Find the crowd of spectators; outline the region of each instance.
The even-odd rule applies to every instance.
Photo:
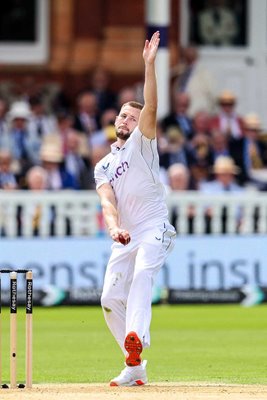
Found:
[[[218,159],[221,164],[219,175],[225,174],[231,175],[240,187],[266,191],[267,176],[265,172],[267,167],[267,145],[266,136],[261,127],[261,122],[257,114],[251,113],[240,117],[235,111],[237,98],[230,90],[223,90],[218,97],[218,110],[214,115],[199,111],[191,119],[186,112],[190,102],[190,97],[185,93],[176,92],[173,111],[159,123],[160,137],[159,145],[160,157],[160,163],[168,185],[168,170],[174,164],[183,164],[189,172],[189,177],[186,189],[195,190],[201,190],[204,184],[218,178],[213,169]],[[236,187],[229,188],[224,185],[224,190],[236,190]],[[229,170],[229,162],[233,162],[233,169]],[[225,163],[225,172],[222,167],[222,163]]]
[[[29,190],[33,191],[50,190],[55,191],[67,189],[78,190],[95,190],[94,169],[96,163],[110,151],[110,146],[116,139],[114,122],[122,103],[133,100],[142,102],[141,84],[123,87],[117,94],[110,90],[108,75],[103,69],[98,69],[92,74],[91,85],[78,93],[76,97],[70,101],[59,87],[53,92],[34,84],[33,80],[28,80],[19,94],[12,91],[12,86],[7,90],[2,90],[4,86],[0,83],[0,190]],[[210,195],[218,193],[241,193],[247,190],[267,191],[267,136],[263,130],[259,116],[253,112],[242,116],[237,113],[238,99],[233,91],[226,89],[216,94],[208,72],[202,68],[193,66],[198,60],[196,49],[186,49],[184,67],[174,71],[171,87],[172,106],[169,114],[158,120],[157,131],[161,179],[167,191],[198,191]],[[210,233],[213,215],[213,209],[207,204],[204,217],[206,233]],[[188,233],[194,233],[195,209],[188,204]],[[32,232],[38,236],[41,214],[38,206],[33,213],[34,228]],[[171,222],[177,226],[180,211],[178,204],[171,212]],[[236,228],[238,232],[242,226],[242,212],[239,208],[236,212]],[[226,208],[222,215],[222,233],[226,232],[227,218]],[[54,231],[55,209],[51,209],[51,236]],[[22,208],[18,213],[18,236],[20,231]],[[258,216],[256,208],[254,218],[256,232]],[[71,231],[68,220],[66,231],[69,235]],[[0,235],[6,234],[2,225]]]
[[[9,190],[27,189],[34,190],[36,186],[30,183],[36,174],[41,181],[40,188],[48,190],[59,190],[63,189],[88,190],[95,188],[93,174],[95,164],[110,151],[110,144],[116,140],[114,122],[122,103],[131,100],[142,101],[138,85],[122,88],[117,94],[110,90],[108,76],[105,70],[97,69],[92,77],[90,86],[81,91],[74,100],[74,106],[70,107],[68,101],[62,101],[59,94],[49,101],[44,90],[32,84],[29,93],[23,91],[17,98],[10,89],[9,95],[0,92],[0,189]],[[213,97],[208,93],[209,107],[200,104],[193,114],[191,104],[195,102],[194,93],[186,90],[185,82],[179,86],[179,78],[176,76],[172,90],[172,107],[170,113],[158,121],[158,145],[162,181],[168,190],[194,190],[215,192],[244,190],[248,187],[257,190],[267,190],[267,178],[264,173],[267,166],[267,148],[266,135],[262,131],[261,122],[257,114],[237,115],[236,108],[238,100],[235,93],[227,89]],[[190,73],[192,76],[192,61],[197,57],[192,49],[187,51],[187,60],[190,60]],[[215,167],[218,160],[221,168]],[[231,185],[229,180],[235,183]]]

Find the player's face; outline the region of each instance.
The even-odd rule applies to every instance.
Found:
[[[132,107],[128,105],[124,105],[126,106],[123,106],[118,116],[116,117],[115,124],[116,131],[117,137],[123,140],[127,140],[130,136],[131,134],[138,124],[138,122],[140,114],[140,110],[136,108]]]

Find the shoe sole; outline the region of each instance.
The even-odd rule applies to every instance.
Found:
[[[133,381],[126,384],[118,384],[117,382],[113,381],[110,382],[110,386],[113,387],[123,386],[127,387],[134,386],[139,386],[144,385],[147,383],[139,379],[140,380]]]
[[[136,366],[140,365],[142,360],[141,359],[140,354],[142,353],[143,347],[141,342],[138,336],[135,332],[131,332],[126,336],[124,346],[128,354],[125,361],[127,366],[133,367]]]

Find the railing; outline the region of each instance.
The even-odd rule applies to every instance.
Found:
[[[11,237],[21,236],[25,237],[36,236],[40,236],[44,237],[51,236],[64,236],[68,235],[79,236],[95,235],[99,230],[98,216],[99,212],[99,199],[95,191],[83,191],[39,192],[18,191],[6,192],[1,191],[0,194],[0,225],[2,232],[2,236]]]
[[[168,197],[168,204],[171,216],[174,209],[178,215],[177,219],[174,223],[179,234],[195,234],[199,235],[208,233],[216,235],[221,234],[239,234],[243,235],[250,234],[267,234],[267,194],[260,192],[246,192],[235,194],[214,194],[210,195],[197,192],[186,192],[178,193],[173,192]]]
[[[38,236],[44,237],[51,236],[92,236],[105,234],[98,197],[95,191],[66,191],[56,192],[0,191],[0,236],[7,237],[21,236],[25,237]],[[206,195],[196,192],[173,192],[167,196],[167,203],[169,208],[171,221],[176,225],[178,233],[182,235],[189,234],[201,235],[206,233],[217,234],[225,233],[230,234],[267,234],[267,194],[251,192],[234,195]]]

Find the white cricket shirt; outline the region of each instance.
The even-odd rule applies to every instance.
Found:
[[[105,183],[110,183],[114,191],[117,202],[117,207],[120,219],[120,227],[129,230],[157,224],[168,218],[168,212],[165,200],[165,189],[159,179],[159,160],[156,139],[149,139],[144,136],[137,127],[132,133],[130,137],[120,149],[116,147],[116,144],[111,146],[111,152],[95,165],[95,173],[96,189]]]

